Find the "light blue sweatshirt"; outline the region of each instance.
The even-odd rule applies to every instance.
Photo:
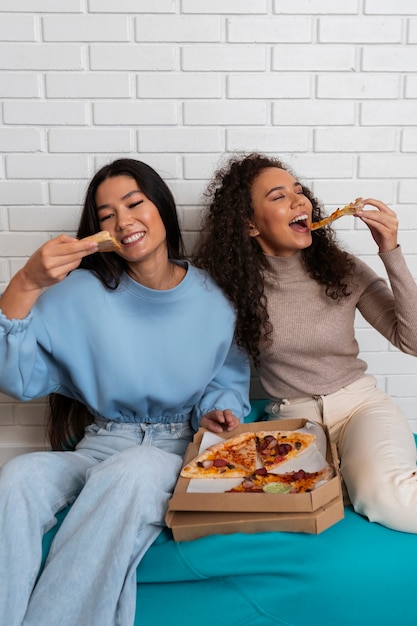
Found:
[[[191,420],[195,431],[203,414],[214,409],[231,409],[240,420],[250,411],[248,396],[250,371],[248,358],[233,342],[235,318],[233,307],[221,291],[206,274],[188,264],[187,274],[176,288],[160,291],[147,288],[124,275],[117,290],[109,290],[88,270],[75,270],[64,280],[43,293],[28,316],[22,320],[9,320],[0,312],[0,391],[21,400],[30,400],[55,392],[78,399],[85,404],[93,415],[120,422],[181,422]]]

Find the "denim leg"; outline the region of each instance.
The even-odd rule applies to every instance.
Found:
[[[77,624],[87,624],[91,626],[130,626],[134,623],[136,594],[136,567],[163,527],[168,500],[175,484],[182,461],[181,456],[161,450],[153,446],[138,445],[117,453],[90,469],[85,485],[64,521],[54,541],[44,570],[33,592],[24,621],[24,626],[39,626],[46,623],[50,626],[73,626]]]
[[[74,500],[83,487],[87,470],[94,461],[70,452],[40,452],[27,454],[16,457],[4,465],[0,472],[0,623],[9,626],[20,626],[39,570],[42,556],[42,535],[56,524],[55,514]],[[47,622],[41,620],[38,624]]]

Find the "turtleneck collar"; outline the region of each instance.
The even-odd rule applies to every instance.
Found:
[[[301,251],[297,251],[294,255],[284,257],[265,255],[270,265],[271,270],[266,270],[266,280],[268,281],[283,283],[293,283],[299,280],[305,280],[306,275],[307,273],[303,263]]]

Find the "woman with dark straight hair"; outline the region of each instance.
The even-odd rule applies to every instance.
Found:
[[[184,247],[174,198],[168,186],[154,169],[145,163],[134,159],[125,158],[114,161],[102,167],[93,177],[87,189],[76,238],[81,239],[101,230],[95,199],[97,190],[104,181],[119,176],[131,177],[136,183],[146,197],[157,207],[166,232],[166,242],[169,259],[176,260],[184,259]],[[47,430],[49,440],[54,449],[73,448],[76,442],[83,436],[85,427],[91,422],[93,417],[86,406],[78,400],[57,394],[49,394],[48,399]],[[105,286],[112,290],[117,288],[124,273],[128,271],[127,261],[117,254],[88,255],[82,258],[79,267],[93,271]]]
[[[183,453],[200,425],[214,432],[233,430],[250,410],[248,398],[249,372],[248,357],[234,342],[235,314],[232,304],[208,275],[185,260],[174,200],[166,184],[152,168],[134,159],[120,159],[100,169],[89,185],[76,239],[63,234],[45,243],[14,276],[0,299],[0,391],[23,401],[50,395],[49,435],[54,451],[36,452],[16,457],[4,465],[0,472],[0,623],[9,626],[77,626],[131,626],[135,620],[138,564],[163,527],[167,504],[181,468]],[[43,534],[56,524],[56,513],[72,504],[56,535],[44,568],[40,573]],[[98,243],[84,238],[104,229],[115,239],[116,251],[98,252]]]

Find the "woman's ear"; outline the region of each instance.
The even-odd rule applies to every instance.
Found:
[[[255,225],[253,223],[249,222],[248,225],[248,233],[250,237],[255,237],[259,235],[259,232]]]

